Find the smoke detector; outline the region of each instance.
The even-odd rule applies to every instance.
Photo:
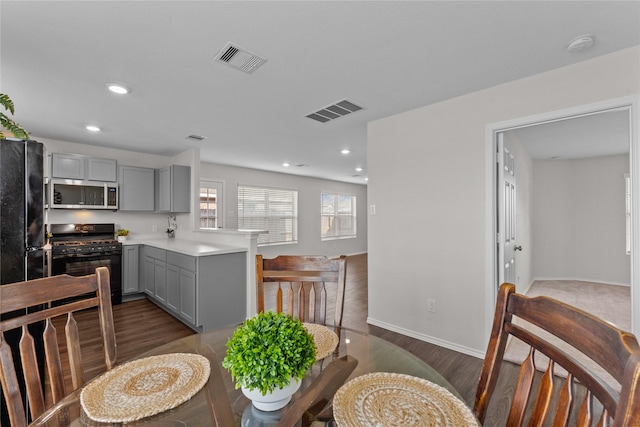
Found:
[[[588,35],[582,35],[575,38],[570,41],[567,45],[567,50],[570,52],[577,52],[585,50],[593,46],[594,42],[594,36]]]
[[[230,42],[228,42],[216,55],[214,59],[216,61],[232,67],[249,74],[253,73],[258,68],[264,64],[267,60],[253,53]]]

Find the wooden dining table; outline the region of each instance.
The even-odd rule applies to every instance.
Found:
[[[453,386],[436,371],[425,362],[398,346],[385,340],[367,333],[347,328],[338,328],[339,343],[333,353],[324,359],[317,361],[304,378],[299,391],[294,394],[290,403],[281,410],[273,412],[264,412],[257,410],[235,385],[228,371],[220,366],[226,352],[226,343],[233,333],[237,325],[185,337],[158,347],[139,356],[138,358],[175,353],[202,353],[201,348],[207,348],[214,351],[212,369],[219,369],[226,388],[228,400],[233,410],[236,426],[274,426],[287,408],[295,403],[327,364],[333,359],[346,356],[357,361],[357,365],[347,380],[371,373],[382,372],[405,374],[424,379],[443,387],[459,399],[463,400]],[[212,425],[207,392],[208,383],[186,402],[174,408],[152,416],[129,423],[107,424],[91,420],[84,411],[80,402],[81,389],[74,391],[49,409],[30,425],[39,427],[84,426],[112,426],[116,425],[137,426],[208,426]]]

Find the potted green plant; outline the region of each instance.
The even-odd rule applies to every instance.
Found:
[[[286,314],[267,311],[248,319],[236,329],[227,343],[227,352],[222,364],[229,371],[236,382],[236,388],[241,388],[244,394],[251,399],[255,408],[266,411],[273,411],[284,407],[290,400],[292,395],[300,387],[300,381],[315,361],[316,350],[313,338],[300,321]]]
[[[126,240],[128,235],[129,235],[129,230],[127,229],[120,229],[116,231],[117,239],[118,241],[122,242]]]
[[[12,119],[7,116],[4,112],[0,112],[0,125],[9,132],[15,137],[21,139],[29,139],[29,133],[19,124]],[[0,104],[5,110],[9,112],[13,115],[15,110],[14,103],[8,95],[0,93]],[[0,138],[4,138],[6,137],[0,128]]]

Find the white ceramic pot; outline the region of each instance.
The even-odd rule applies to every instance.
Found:
[[[118,243],[119,242],[123,242],[127,240],[127,236],[117,236]]]
[[[243,385],[241,388],[246,397],[251,400],[254,406],[261,411],[275,411],[282,408],[291,400],[291,396],[299,389],[302,380],[297,380],[293,378],[290,383],[282,388],[272,390],[274,391],[263,396],[259,389],[248,390]]]

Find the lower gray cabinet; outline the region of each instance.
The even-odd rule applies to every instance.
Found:
[[[175,314],[179,314],[180,296],[180,290],[179,286],[180,276],[180,270],[178,266],[172,265],[168,263],[166,269],[167,292],[167,296],[166,301],[167,309]]]
[[[122,281],[123,295],[138,293],[140,291],[139,286],[139,268],[140,264],[139,259],[139,245],[125,245],[121,248],[123,249],[122,258]]]
[[[206,331],[233,324],[241,323],[246,317],[246,252],[195,257],[152,247],[144,246],[144,293],[159,306],[195,330]]]
[[[167,287],[166,283],[166,250],[145,246],[144,249],[144,292],[154,300],[162,305],[166,304]]]
[[[191,324],[196,324],[196,276],[194,272],[180,269],[179,285],[180,291],[180,307],[179,314],[182,319]]]

